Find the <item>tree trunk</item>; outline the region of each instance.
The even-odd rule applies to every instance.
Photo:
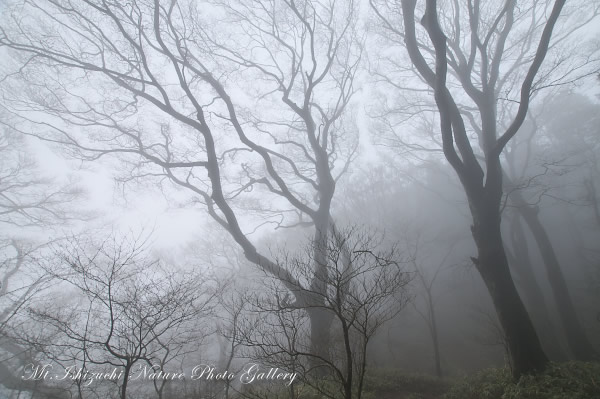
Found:
[[[513,213],[510,227],[510,233],[514,259],[509,262],[511,266],[511,271],[517,278],[517,286],[520,287],[527,307],[532,317],[532,320],[539,334],[544,349],[552,360],[561,361],[567,361],[568,357],[562,345],[561,341],[556,334],[556,327],[553,322],[543,293],[534,273],[531,263],[527,241],[518,213]]]
[[[537,210],[528,205],[518,207],[520,213],[527,224],[535,239],[544,262],[549,281],[556,301],[557,309],[565,331],[568,345],[576,359],[587,361],[597,359],[598,355],[590,341],[588,339],[578,318],[563,274],[555,252],[548,235],[541,223],[539,219]]]
[[[330,332],[333,321],[333,314],[329,311],[320,307],[309,307],[306,308],[309,318],[311,327],[310,346],[310,353],[317,357],[320,357],[324,359],[328,359],[330,344]],[[316,361],[314,365],[323,364],[323,362]]]
[[[127,397],[127,387],[131,370],[132,364],[128,361],[125,366],[124,369],[124,374],[123,381],[120,392],[120,398],[122,399],[126,399]]]
[[[514,377],[540,370],[546,366],[548,359],[544,353],[532,322],[518,293],[511,276],[500,230],[500,217],[498,209],[477,210],[472,208],[474,219],[472,231],[478,250],[478,259],[474,260],[477,268],[481,275],[487,287],[490,294],[501,325],[503,329],[511,361],[512,373]]]
[[[316,218],[315,225],[316,232],[313,240],[313,254],[314,276],[311,282],[311,294],[304,300],[311,325],[311,354],[328,360],[330,342],[331,326],[335,315],[329,310],[324,307],[324,299],[327,293],[327,287],[329,278],[328,273],[329,251],[328,244],[330,225],[329,207],[326,207],[319,217]]]
[[[437,324],[433,300],[433,297],[431,293],[431,288],[427,292],[428,297],[428,301],[430,320],[430,326],[432,339],[433,343],[435,362],[435,367],[436,375],[439,379],[443,377],[441,365],[441,358],[439,344]]]

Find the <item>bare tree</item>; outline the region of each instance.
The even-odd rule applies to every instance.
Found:
[[[206,317],[210,314],[216,289],[205,276],[180,270],[169,270],[145,256],[146,240],[140,237],[131,238],[112,236],[100,242],[79,237],[58,249],[58,261],[49,262],[45,271],[66,283],[65,288],[72,291],[71,298],[62,298],[63,304],[59,309],[53,303],[36,305],[30,309],[30,316],[47,329],[53,339],[43,344],[37,341],[37,345],[44,347],[48,358],[65,369],[58,380],[64,384],[71,382],[77,389],[80,398],[88,388],[100,389],[97,385],[108,382],[119,386],[119,396],[123,399],[127,397],[128,385],[137,381],[152,380],[160,398],[165,381],[176,381],[181,370],[173,370],[173,360],[178,360],[191,350],[197,352],[206,333]],[[103,372],[115,374],[103,381],[94,381],[94,374],[107,367]],[[23,340],[37,340],[30,334],[24,334]]]
[[[4,80],[4,107],[14,116],[11,126],[64,146],[81,158],[92,161],[111,153],[121,156],[129,167],[124,181],[155,177],[160,183],[166,180],[189,191],[195,203],[203,203],[210,214],[242,248],[248,260],[287,282],[294,282],[286,270],[258,251],[243,226],[249,223],[282,227],[305,225],[314,226],[314,242],[325,242],[329,233],[330,214],[336,183],[355,155],[357,142],[351,118],[344,116],[356,89],[354,80],[362,50],[355,2],[305,1],[215,1],[202,8],[194,1],[175,1],[168,4],[138,1],[126,2],[49,0],[44,2],[18,0],[4,7],[0,45],[12,51],[17,69]],[[332,317],[317,306],[310,308],[314,352],[327,346],[327,336]],[[311,288],[318,291],[326,268],[316,268]],[[252,212],[240,212],[241,198],[248,198]],[[271,195],[267,200],[252,197],[252,190]],[[296,291],[299,303],[314,299]],[[264,219],[258,223],[250,216],[258,210]],[[315,254],[317,264],[323,264],[327,254]],[[249,87],[242,82],[261,82]],[[160,114],[160,121],[149,115]]]
[[[584,139],[593,129],[593,123],[585,117],[585,107],[578,101],[577,96],[571,97],[572,101],[567,101],[570,107],[582,109],[569,117],[569,129],[573,131],[584,131],[584,134],[572,134],[569,139],[561,144],[559,149],[547,144],[555,141],[555,137],[548,136],[547,125],[558,128],[556,115],[561,115],[558,109],[550,117],[544,109],[551,106],[552,98],[564,96],[565,87],[559,87],[560,91],[546,91],[541,106],[528,112],[528,118],[522,128],[522,135],[509,143],[504,154],[506,163],[504,168],[503,183],[507,198],[505,203],[506,211],[511,214],[516,212],[517,216],[511,217],[510,230],[514,255],[510,261],[513,272],[521,281],[524,295],[535,305],[534,312],[541,316],[538,320],[538,325],[545,325],[540,330],[547,341],[546,350],[553,352],[553,357],[564,358],[565,354],[556,350],[561,347],[552,335],[548,314],[540,288],[534,277],[523,230],[519,218],[523,221],[532,235],[541,256],[552,292],[552,297],[564,331],[570,351],[576,359],[589,360],[598,355],[586,334],[565,278],[566,264],[561,262],[548,230],[544,225],[541,209],[542,204],[552,201],[575,205],[585,203],[560,187],[567,183],[559,177],[565,175],[574,180],[580,180],[572,172],[579,168],[586,169],[594,164],[592,159],[587,159],[584,163],[579,157],[582,153],[593,154],[593,141]],[[581,150],[581,140],[588,141],[586,150]],[[500,107],[501,112],[506,114],[506,107]],[[537,91],[538,98],[542,92]]]
[[[17,133],[4,126],[0,134],[0,223],[5,227],[18,228],[48,226],[61,222],[82,218],[83,214],[76,212],[72,205],[82,194],[81,190],[72,184],[60,184],[48,178],[40,177],[41,170],[31,155],[27,153],[25,140]]]
[[[448,265],[448,259],[452,254],[456,241],[449,246],[440,261],[434,266],[428,265],[427,260],[429,258],[423,249],[423,247],[427,248],[427,243],[418,233],[411,246],[411,261],[416,277],[423,291],[423,296],[425,300],[425,309],[419,308],[416,301],[411,302],[415,309],[426,323],[431,337],[434,354],[435,373],[439,378],[443,377],[439,337],[438,322],[436,316],[436,299],[434,290],[434,286],[439,275]]]
[[[84,217],[83,213],[77,211],[77,200],[81,197],[82,191],[71,182],[63,183],[44,177],[43,171],[29,152],[24,138],[4,126],[0,133],[0,253],[2,257],[0,265],[0,348],[5,359],[0,368],[0,381],[5,387],[14,391],[26,391],[50,397],[64,397],[65,392],[46,385],[42,382],[23,381],[16,372],[39,357],[36,348],[25,345],[20,345],[15,335],[22,320],[23,312],[31,302],[51,284],[51,279],[39,268],[38,259],[47,253],[49,244],[56,240],[56,234],[49,232],[59,224],[65,224]]]
[[[548,361],[532,323],[512,280],[504,247],[500,227],[503,192],[503,171],[501,165],[501,155],[506,145],[515,135],[525,120],[536,77],[548,52],[552,33],[565,2],[560,0],[553,3],[547,18],[537,19],[537,8],[546,8],[537,2],[529,7],[520,8],[515,1],[509,0],[496,7],[484,7],[480,1],[470,1],[465,5],[452,1],[444,14],[435,0],[425,0],[422,20],[423,31],[416,29],[416,0],[401,1],[402,26],[392,22],[390,15],[397,16],[400,9],[389,9],[393,14],[386,13],[383,5],[370,2],[385,30],[397,40],[404,42],[413,67],[420,78],[433,92],[440,121],[443,153],[462,183],[473,219],[472,232],[479,254],[473,260],[489,291],[506,337],[514,377],[543,368]],[[499,89],[508,78],[512,86],[508,91],[516,94],[518,107],[505,132],[498,132],[496,104],[501,93]],[[478,154],[468,128],[469,116],[475,117],[480,130],[478,137],[482,155]],[[472,113],[458,105],[463,96],[473,103]],[[516,40],[511,33],[522,26],[526,41]],[[516,56],[510,61],[505,61],[508,54]],[[532,14],[535,22],[530,24]]]
[[[25,366],[40,360],[41,353],[36,347],[20,341],[18,335],[23,323],[23,314],[32,303],[51,283],[51,279],[38,269],[36,258],[43,254],[45,245],[34,245],[21,240],[9,240],[1,249],[1,253],[6,256],[2,261],[0,270],[2,271],[0,294],[0,347],[2,351],[2,360],[0,364],[0,381],[5,388],[15,392],[26,392],[44,397],[61,399],[68,397],[67,393],[63,388],[50,386],[41,381],[24,381],[19,374]]]
[[[219,360],[217,364],[218,370],[226,370],[238,375],[244,370],[237,361],[243,353],[244,336],[251,336],[261,321],[258,317],[249,317],[251,306],[251,295],[246,294],[247,287],[245,279],[240,279],[238,275],[235,282],[229,287],[234,289],[221,293],[219,298],[221,313],[217,328],[217,339],[219,343]],[[224,387],[222,397],[225,399],[229,399],[232,392],[235,390],[230,379],[226,379],[223,383]]]
[[[365,375],[368,365],[368,343],[384,324],[398,314],[409,302],[408,285],[413,276],[404,267],[405,260],[395,247],[386,249],[381,236],[354,228],[334,231],[327,242],[327,279],[321,283],[326,287],[326,292],[307,289],[300,285],[295,290],[305,290],[307,294],[321,297],[320,306],[334,315],[331,344],[327,353],[313,354],[305,338],[308,308],[290,300],[291,294],[285,283],[272,279],[266,291],[263,287],[251,303],[261,319],[261,323],[253,325],[252,333],[240,335],[244,346],[253,351],[254,356],[283,369],[301,372],[304,383],[328,398],[344,397],[348,399],[361,397]],[[313,248],[309,247],[300,254],[284,253],[278,258],[299,282],[311,278],[315,262]],[[291,388],[290,397],[296,397],[295,391]]]

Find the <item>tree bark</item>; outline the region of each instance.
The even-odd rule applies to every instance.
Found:
[[[474,260],[490,294],[501,325],[505,335],[513,376],[517,377],[523,374],[541,370],[546,366],[548,360],[542,348],[530,317],[517,291],[510,273],[509,267],[501,235],[499,209],[487,211],[480,210],[474,214],[474,224],[472,228],[472,233],[478,249],[478,258]]]
[[[539,332],[540,338],[543,346],[546,352],[552,360],[561,361],[565,361],[569,358],[562,345],[561,341],[556,334],[556,327],[553,322],[542,290],[534,274],[529,253],[526,237],[518,214],[513,214],[510,226],[511,238],[514,258],[508,263],[512,266],[511,271],[516,277],[521,284],[517,284],[523,294],[526,306],[529,310],[534,324]]]
[[[310,344],[311,346],[311,354],[321,357],[325,359],[327,358],[329,352],[330,338],[330,331],[333,320],[333,315],[331,312],[320,307],[312,307],[308,306],[307,311],[310,320],[311,328]]]
[[[127,399],[127,387],[131,370],[132,364],[128,361],[125,366],[124,370],[124,374],[123,381],[120,391],[120,398],[123,399]]]
[[[578,360],[588,361],[598,359],[598,354],[587,337],[578,317],[555,251],[548,235],[545,229],[540,222],[537,210],[527,204],[523,204],[523,206],[519,206],[518,210],[532,233],[542,256],[552,291],[556,302],[557,308],[566,336],[568,345],[574,356]]]

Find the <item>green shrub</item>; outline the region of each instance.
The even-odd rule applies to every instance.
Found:
[[[453,385],[445,397],[447,399],[500,399],[508,386],[512,384],[512,379],[509,370],[505,369],[485,369],[473,375],[464,378]]]
[[[491,369],[480,372],[473,376],[467,377],[453,386],[445,397],[447,399],[595,399],[600,398],[600,363],[567,362],[565,363],[551,363],[545,371],[533,376],[523,376],[516,382],[511,378],[510,373],[507,369]]]
[[[364,385],[364,393],[373,393],[377,395],[388,393],[402,393],[407,398],[415,399],[423,397],[425,398],[439,396],[448,390],[448,384],[444,381],[432,376],[416,374],[409,374],[397,369],[371,369],[366,373]]]

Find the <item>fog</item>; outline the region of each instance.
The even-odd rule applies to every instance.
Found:
[[[491,398],[596,397],[600,349],[600,82],[599,1],[540,1],[416,0],[386,1],[272,0],[144,1],[6,0],[0,10],[0,397],[13,398]]]

